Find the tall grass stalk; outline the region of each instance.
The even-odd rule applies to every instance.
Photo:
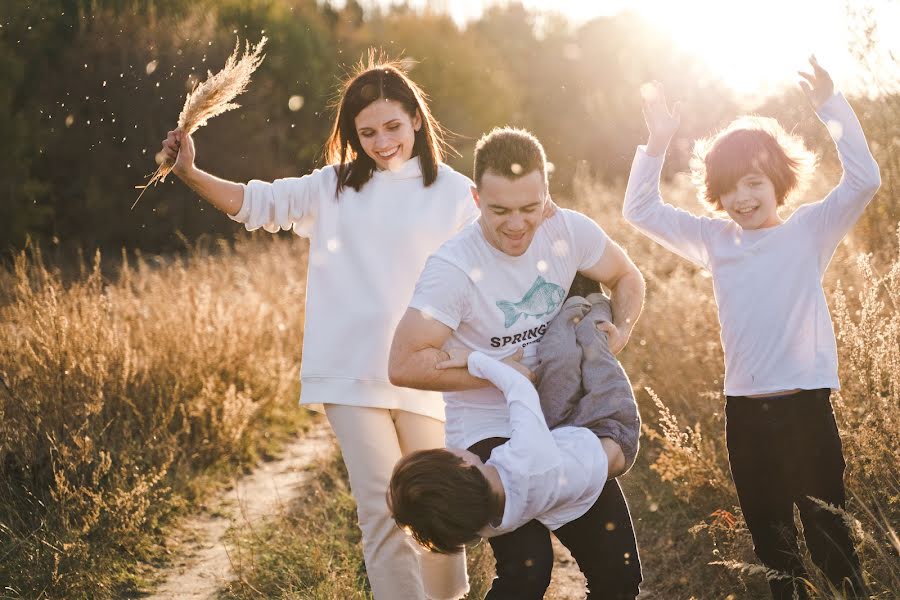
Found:
[[[251,77],[266,56],[261,54],[267,40],[264,35],[258,43],[252,47],[248,41],[243,54],[239,58],[240,43],[238,39],[232,53],[227,59],[223,69],[215,74],[208,72],[208,78],[188,94],[178,120],[178,128],[189,134],[194,133],[199,128],[207,124],[208,120],[223,113],[241,107],[233,102],[234,98],[244,92],[249,85]],[[160,181],[164,181],[174,166],[174,162],[162,161],[131,207],[134,208],[146,189]]]

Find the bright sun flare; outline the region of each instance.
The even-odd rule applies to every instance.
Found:
[[[840,51],[847,47],[849,38],[842,11],[836,3],[820,2],[817,10],[812,12],[801,3],[778,0],[756,0],[752,3],[712,2],[695,0],[686,2],[640,2],[641,14],[672,37],[679,46],[703,60],[714,74],[739,93],[765,93],[797,79],[795,73],[798,68],[808,69],[807,58],[810,53],[816,53],[821,63],[837,73],[847,67],[847,57]]]
[[[858,80],[858,68],[848,50],[852,40],[848,29],[847,2],[854,4],[853,0],[757,0],[738,2],[718,0],[589,0],[560,2],[556,0],[522,0],[523,5],[533,10],[558,12],[576,22],[629,10],[637,12],[656,28],[668,35],[683,50],[696,56],[708,65],[712,76],[719,78],[738,93],[748,95],[764,95],[797,81],[796,70],[808,68],[807,57],[813,52],[843,89],[865,91],[864,84]],[[888,51],[900,57],[900,3],[895,0],[870,0],[864,4],[872,7],[882,62],[878,67],[880,79],[896,84],[900,79],[900,71]],[[447,11],[460,23],[477,18],[488,5],[505,4],[506,0],[433,0],[420,2]]]

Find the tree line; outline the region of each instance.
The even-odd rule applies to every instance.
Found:
[[[183,247],[182,237],[224,233],[234,228],[173,178],[147,193],[134,210],[129,210],[140,185],[155,168],[154,157],[167,130],[174,127],[187,90],[220,67],[238,39],[254,42],[267,35],[266,58],[248,92],[237,100],[243,107],[219,117],[197,133],[198,165],[226,178],[241,181],[299,175],[321,165],[322,146],[330,127],[337,83],[370,46],[406,60],[413,78],[428,92],[435,115],[452,132],[451,141],[459,153],[449,163],[469,175],[474,141],[491,127],[508,124],[529,128],[543,141],[553,166],[553,192],[565,198],[579,173],[614,182],[626,177],[635,145],[646,137],[636,90],[642,82],[657,78],[693,109],[685,117],[668,169],[685,169],[691,139],[726,124],[739,110],[738,100],[694,58],[680,53],[668,38],[628,12],[575,25],[554,16],[540,19],[517,3],[490,9],[479,19],[461,28],[447,16],[403,7],[366,11],[354,0],[339,8],[309,0],[43,0],[27,3],[7,3],[0,13],[0,234],[0,249],[18,249],[30,238],[50,247],[163,252]],[[785,101],[780,108],[799,104]]]

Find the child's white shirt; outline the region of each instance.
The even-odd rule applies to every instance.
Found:
[[[444,404],[440,393],[394,387],[388,380],[388,357],[393,334],[428,256],[479,214],[471,195],[472,181],[442,163],[433,185],[424,187],[419,159],[415,156],[396,171],[376,171],[358,192],[349,186],[336,198],[337,176],[335,166],[328,166],[301,177],[291,177],[269,182],[254,180],[245,185],[242,208],[232,219],[245,224],[248,231],[262,228],[270,232],[292,229],[298,235],[310,238],[301,376],[303,404],[328,403],[404,410],[444,420]],[[298,304],[304,297],[303,290],[297,290]],[[247,310],[267,310],[263,307],[248,306]],[[297,256],[298,269],[304,264]]]
[[[533,370],[537,365],[537,346],[549,323],[558,312],[577,272],[594,266],[605,250],[609,238],[596,223],[581,213],[565,209],[557,209],[554,215],[540,224],[526,252],[519,256],[511,256],[500,251],[485,239],[480,221],[472,223],[443,245],[428,260],[416,286],[409,306],[453,329],[446,346],[480,351],[495,358],[505,358],[521,348],[524,353],[523,364]],[[446,408],[446,444],[451,447],[467,448],[478,441],[492,437],[509,437],[509,418],[506,400],[496,387],[489,386],[479,389],[444,393]]]
[[[538,394],[531,382],[516,370],[480,352],[471,352],[467,365],[472,375],[491,381],[504,395],[509,408],[510,439],[494,449],[486,464],[497,468],[506,497],[502,520],[497,526],[490,525],[478,533],[484,537],[493,537],[516,529],[535,518],[549,529],[554,530],[580,517],[587,512],[600,495],[607,479],[608,469],[607,457],[598,437],[588,429],[580,427],[562,427],[549,431],[541,409]]]
[[[725,358],[725,393],[734,397],[791,390],[826,388],[839,389],[835,335],[822,284],[823,275],[840,241],[854,224],[881,184],[878,167],[870,154],[861,126],[843,95],[835,93],[817,112],[833,137],[844,172],[840,183],[821,201],[799,207],[783,224],[766,229],[744,230],[731,219],[699,217],[661,201],[659,182],[664,156],[651,157],[639,146],[631,169],[623,211],[626,220],[663,246],[711,272]]]

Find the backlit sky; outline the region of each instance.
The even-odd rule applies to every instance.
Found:
[[[830,71],[838,87],[850,91],[859,91],[872,82],[860,82],[859,71],[848,49],[851,43],[847,5],[872,7],[877,29],[878,51],[871,56],[878,61],[880,87],[900,85],[900,66],[888,56],[890,50],[900,60],[900,0],[745,0],[738,2],[723,0],[599,0],[577,1],[555,0],[522,0],[522,4],[534,10],[559,12],[576,23],[595,17],[614,14],[626,9],[639,13],[654,26],[666,32],[682,49],[695,55],[709,66],[711,72],[739,93],[750,95],[763,95],[795,82],[797,69],[807,67],[807,55],[815,53],[820,63]],[[408,0],[411,6],[447,12],[460,24],[479,17],[486,6],[503,4],[505,0]],[[392,0],[362,0],[364,6],[392,4]]]

